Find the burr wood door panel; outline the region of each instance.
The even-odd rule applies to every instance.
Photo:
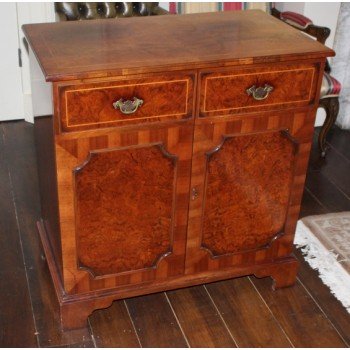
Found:
[[[176,156],[168,153],[160,144],[133,148],[129,147],[121,149],[91,151],[88,160],[74,171],[76,207],[76,230],[78,261],[79,265],[91,271],[93,275],[100,276],[155,267],[161,258],[171,253],[172,221],[176,163]]]
[[[185,126],[179,126],[147,129],[135,131],[112,131],[108,133],[82,134],[76,139],[68,134],[56,137],[56,150],[58,169],[58,181],[60,208],[60,219],[63,249],[63,270],[66,292],[74,293],[153,281],[183,274],[188,206],[193,125],[189,123]]]
[[[301,198],[307,159],[304,152],[310,148],[312,118],[306,113],[294,114],[290,112],[279,113],[274,115],[238,118],[226,118],[222,121],[208,122],[198,120],[195,129],[191,186],[192,194],[190,204],[186,272],[191,273],[234,266],[253,265],[259,262],[266,262],[289,254]]]

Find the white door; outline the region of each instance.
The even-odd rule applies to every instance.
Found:
[[[17,15],[16,2],[12,3],[0,3],[0,85],[0,121],[20,119],[24,119],[23,97],[21,75],[21,68],[19,67],[18,48],[19,48],[18,35]]]

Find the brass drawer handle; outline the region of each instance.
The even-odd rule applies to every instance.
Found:
[[[262,100],[266,99],[269,95],[270,92],[274,90],[274,88],[268,84],[265,84],[264,87],[257,87],[254,85],[252,86],[248,89],[246,91],[249,96],[252,95],[252,97],[256,100]]]
[[[113,103],[113,107],[117,110],[118,109],[124,114],[131,114],[137,111],[138,108],[142,105],[144,101],[143,100],[136,97],[134,97],[133,100],[126,100],[122,99],[122,98],[117,101]]]

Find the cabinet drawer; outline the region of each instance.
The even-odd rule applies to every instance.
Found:
[[[201,75],[201,89],[200,116],[220,115],[241,113],[265,110],[306,106],[313,103],[316,93],[318,72],[319,66],[310,64],[308,65],[282,65],[271,67],[263,67],[248,69],[242,69],[211,72],[203,72]]]
[[[194,75],[164,76],[154,76],[141,79],[119,80],[73,85],[64,85],[59,87],[60,111],[61,131],[73,131],[147,122],[177,119],[185,119],[192,116],[193,102]]]

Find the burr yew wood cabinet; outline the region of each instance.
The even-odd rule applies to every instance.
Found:
[[[25,25],[23,30],[30,45],[34,76],[41,76],[46,85],[41,97],[47,102],[53,101],[52,116],[35,106],[40,89],[33,89],[38,167],[42,206],[42,218],[37,225],[60,305],[62,325],[66,328],[82,327],[92,310],[108,307],[113,300],[251,274],[260,277],[272,276],[276,288],[292,285],[296,279],[297,263],[292,254],[293,239],[301,201],[325,59],[334,52],[259,10],[232,12]]]

